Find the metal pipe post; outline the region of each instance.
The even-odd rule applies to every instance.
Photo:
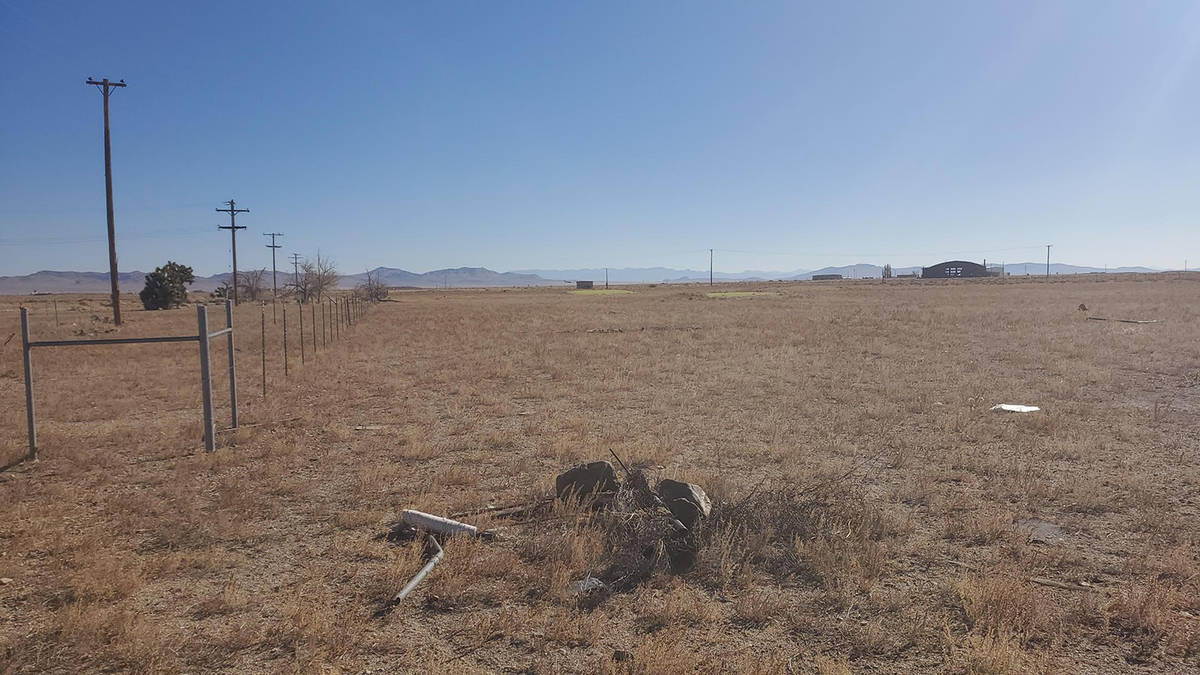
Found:
[[[231,418],[231,428],[237,429],[238,425],[238,417],[236,371],[235,350],[233,324],[233,306],[231,300],[226,300],[225,305],[226,320],[228,332],[227,339],[228,361],[230,388]]]
[[[302,365],[305,361],[304,333],[303,326],[303,316],[302,305],[300,301],[298,301],[298,314],[299,330],[300,348],[302,361]]]
[[[215,448],[215,432],[213,416],[213,408],[210,371],[207,309],[204,304],[198,304],[197,309],[198,334],[200,358],[201,382],[203,405],[204,435],[205,450],[212,453]]]
[[[283,331],[282,335],[283,345],[283,356],[285,372],[285,378],[289,375],[288,361],[287,336],[286,305],[281,308],[282,314],[282,321]]]
[[[266,367],[265,334],[265,306],[261,308],[261,349],[262,371],[262,394],[265,399],[267,389],[266,384]]]
[[[35,421],[35,412],[33,394],[31,351],[29,335],[28,315],[26,307],[20,307],[20,314],[24,375],[28,446],[28,460],[37,460],[37,451]]]

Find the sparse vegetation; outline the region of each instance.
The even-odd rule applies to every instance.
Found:
[[[374,272],[368,271],[364,280],[356,289],[358,296],[370,302],[379,302],[387,299],[389,292],[388,288],[378,277]]]
[[[340,277],[332,260],[318,253],[315,260],[303,260],[299,266],[299,276],[290,284],[291,290],[301,302],[318,302],[325,299],[336,290],[337,284]]]
[[[0,671],[385,671],[742,672],[1187,672],[1200,667],[1200,531],[1190,499],[1200,488],[1194,439],[1200,431],[1200,319],[1192,280],[1130,276],[1030,282],[1019,278],[908,284],[781,284],[751,302],[706,302],[707,286],[642,287],[616,302],[583,302],[557,288],[392,292],[349,336],[283,378],[281,362],[269,361],[269,398],[241,389],[243,430],[222,433],[217,453],[198,452],[201,423],[193,386],[194,345],[70,349],[37,361],[41,460],[0,474],[0,594]],[[404,604],[379,612],[422,563],[421,541],[387,541],[388,525],[404,507],[445,514],[485,505],[522,503],[550,492],[555,473],[578,461],[606,458],[609,448],[648,474],[704,485],[714,510],[693,541],[694,565],[673,569],[660,526],[650,515],[609,515],[557,503],[547,514],[516,523],[470,515],[473,524],[507,526],[498,541],[450,540],[444,560]],[[102,297],[57,297],[63,327],[55,328],[49,299],[1,299],[0,308],[30,304],[36,335],[62,338],[105,331]],[[0,348],[0,465],[25,454],[19,344]],[[130,312],[122,336],[186,334],[196,326],[184,313]],[[1076,309],[1081,299],[1098,312],[1163,318],[1151,326],[1090,321]],[[1061,538],[1041,543],[1019,525],[1034,517],[1062,528]],[[257,339],[238,339],[239,370],[257,375]],[[570,585],[588,576],[602,578],[611,591],[581,599]],[[1039,405],[1037,414],[990,413],[999,401]],[[235,322],[259,331],[261,307],[241,306]],[[267,342],[279,345],[282,335],[266,314]],[[0,332],[16,330],[15,312],[5,311]],[[219,377],[214,400],[229,400]]]
[[[239,271],[237,280],[239,296],[239,301],[257,301],[264,298],[266,289],[265,285],[267,271],[264,269],[253,269],[246,271]]]

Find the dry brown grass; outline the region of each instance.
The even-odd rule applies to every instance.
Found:
[[[211,455],[202,454],[194,345],[129,346],[34,352],[42,460],[0,474],[0,576],[14,581],[0,586],[0,671],[250,672],[254,671],[819,672],[946,670],[972,673],[1182,671],[1200,668],[1200,456],[1200,311],[1196,276],[1077,279],[762,285],[772,293],[733,301],[706,297],[707,288],[656,287],[621,296],[574,296],[555,288],[397,293],[341,339],[300,364],[292,331],[291,377],[283,378],[278,328],[267,315],[270,398],[259,395],[259,308],[239,308],[238,360],[243,424]],[[381,538],[402,507],[437,512],[521,502],[549,492],[556,472],[579,460],[605,458],[610,448],[651,475],[701,482],[714,499],[714,515],[688,544],[697,554],[690,571],[675,574],[653,514],[614,516],[561,505],[535,522],[509,523],[501,541],[445,541],[446,557],[414,595],[388,612],[386,603],[422,563],[422,545]],[[193,310],[146,313],[129,304],[127,325],[115,332],[98,297],[60,298],[61,328],[41,298],[0,300],[0,343],[16,330],[16,302],[32,302],[35,336],[184,334],[194,329]],[[0,348],[0,466],[24,452],[24,418],[19,339]],[[1028,517],[1058,523],[1066,534],[1052,544],[1033,542],[1015,523]],[[1087,321],[1075,308],[1082,301],[1100,315],[1162,319],[1147,326]],[[584,576],[602,577],[614,590],[586,601],[568,592]],[[222,349],[214,348],[219,421],[229,419]],[[998,402],[1039,404],[1041,413],[1011,416],[987,411]],[[1070,584],[1071,590],[1030,583],[1033,577]]]

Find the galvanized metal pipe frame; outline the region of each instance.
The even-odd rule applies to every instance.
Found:
[[[31,351],[35,347],[46,347],[194,342],[199,342],[202,395],[203,399],[204,435],[205,448],[209,453],[215,449],[215,431],[212,399],[209,348],[211,339],[223,336],[228,337],[227,348],[230,383],[231,427],[237,429],[238,423],[236,372],[232,300],[225,300],[226,328],[208,333],[207,309],[205,305],[197,305],[197,335],[163,336],[136,338],[114,338],[71,340],[30,340],[28,312],[24,306],[20,308],[23,362],[25,385],[28,444],[28,460],[37,460],[36,418],[33,394],[32,361]]]

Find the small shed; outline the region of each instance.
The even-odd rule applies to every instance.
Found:
[[[576,289],[593,289],[593,281],[589,280],[577,280],[576,283]]]

